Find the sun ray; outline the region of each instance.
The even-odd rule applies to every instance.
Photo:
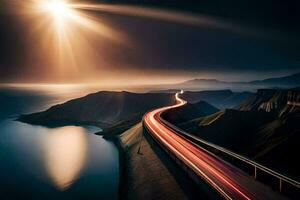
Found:
[[[55,75],[63,80],[66,76],[71,77],[76,77],[81,73],[87,71],[93,71],[96,65],[98,69],[101,68],[101,63],[105,63],[101,57],[106,55],[98,55],[99,48],[101,48],[101,43],[104,39],[106,43],[110,42],[119,45],[127,46],[128,38],[119,31],[117,31],[105,24],[104,20],[87,10],[76,8],[71,0],[25,0],[20,3],[20,1],[10,0],[16,9],[21,6],[21,13],[25,15],[31,22],[30,37],[34,44],[38,56],[43,58],[44,62],[50,63]]]

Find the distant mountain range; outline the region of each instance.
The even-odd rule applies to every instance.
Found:
[[[298,87],[300,86],[300,73],[299,73],[291,75],[282,77],[274,78],[270,78],[262,80],[257,80],[246,82],[238,82],[222,81],[215,79],[197,79],[189,80],[181,83],[165,86],[171,89],[175,89],[173,88],[189,90],[210,89],[224,89],[224,88],[243,91],[246,90],[254,90],[264,88],[286,88],[284,89]]]
[[[187,84],[185,85],[195,84],[199,84],[203,83],[208,84],[246,84],[265,85],[274,85],[278,84],[279,85],[290,86],[295,87],[300,86],[300,73],[297,73],[292,75],[274,78],[270,78],[261,80],[257,80],[245,82],[234,82],[222,81],[215,79],[195,79],[186,81],[180,84]]]
[[[282,86],[280,85],[292,87],[296,87],[300,86],[300,73],[298,73],[291,75],[282,77],[274,78],[270,78],[262,80],[258,80],[249,82],[241,82],[244,83],[260,85],[271,85],[269,86],[275,85]]]

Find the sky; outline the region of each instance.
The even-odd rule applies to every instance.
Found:
[[[91,11],[83,10],[80,20],[88,25],[66,20],[64,25],[67,33],[58,40],[51,18],[45,12],[36,14],[25,5],[16,0],[0,0],[0,82],[5,83],[11,82],[30,83],[75,83],[98,82],[107,84],[128,83],[137,84],[142,83],[153,84],[183,81],[192,78],[215,78],[223,80],[250,80],[292,74],[300,71],[300,64],[299,49],[300,45],[299,28],[297,22],[298,15],[292,12],[284,1],[282,6],[275,3],[266,5],[252,4],[248,11],[243,5],[247,12],[237,12],[239,4],[226,4],[226,11],[234,11],[229,15],[218,7],[217,1],[198,1],[193,7],[193,1],[185,8],[181,1],[175,1],[171,4],[166,0],[163,9],[150,8],[143,4],[139,4],[137,8],[125,6],[102,7]],[[269,7],[265,12],[266,16],[261,16],[264,6]],[[179,11],[170,10],[169,8],[184,9]],[[69,42],[60,42],[62,38]]]

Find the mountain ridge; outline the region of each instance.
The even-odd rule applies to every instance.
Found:
[[[27,123],[51,126],[59,126],[65,124],[86,124],[99,126],[105,129],[113,126],[123,121],[131,121],[135,122],[139,120],[145,112],[155,108],[168,105],[173,104],[175,100],[173,94],[161,93],[133,93],[124,91],[120,92],[101,91],[95,93],[86,95],[86,96],[70,100],[64,103],[55,105],[44,111],[20,116],[18,120]]]
[[[293,106],[293,102],[299,102],[300,100],[300,91],[297,87],[292,89],[259,89],[256,94],[253,95],[245,101],[238,106],[234,107],[237,109],[246,111],[247,110],[263,110],[267,112],[273,112],[277,115],[281,115],[287,112],[287,111],[291,111]]]
[[[210,83],[221,84],[238,84],[242,85],[244,84],[267,85],[277,85],[275,84],[290,86],[297,87],[295,86],[300,86],[300,71],[299,73],[291,74],[292,75],[283,76],[272,78],[268,78],[260,80],[246,81],[224,81],[216,79],[202,79],[196,78],[197,79],[188,80],[180,83],[178,83],[183,85],[196,84]]]
[[[193,119],[194,117],[205,116],[209,115],[218,111],[219,111],[219,109],[204,101],[198,101],[200,102],[192,103],[187,103],[186,105],[173,109],[169,110],[166,112],[162,114],[162,117],[168,121],[172,121],[173,123],[177,123],[181,121],[187,121]],[[188,113],[188,115],[184,115],[184,113]]]
[[[220,109],[229,108],[236,106],[254,93],[248,92],[233,92],[233,91],[229,89],[225,89],[223,90],[214,90],[194,91],[187,91],[182,94],[181,97],[190,103],[195,103],[199,101],[205,101],[214,106]]]

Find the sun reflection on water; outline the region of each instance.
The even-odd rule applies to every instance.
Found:
[[[47,172],[54,184],[58,189],[63,190],[67,189],[79,176],[81,171],[85,165],[87,156],[87,140],[84,128],[80,127],[72,126],[65,126],[67,127],[57,128],[53,129],[50,134],[47,134],[44,147],[45,147],[44,154],[45,163]]]

